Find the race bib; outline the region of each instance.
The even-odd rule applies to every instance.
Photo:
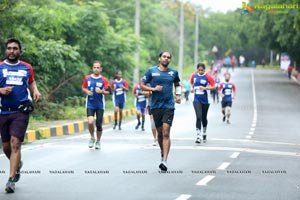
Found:
[[[204,91],[200,89],[196,89],[195,92],[195,94],[199,95],[203,95],[204,93]]]

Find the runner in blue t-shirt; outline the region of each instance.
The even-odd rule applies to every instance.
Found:
[[[95,145],[95,149],[101,149],[100,141],[102,134],[102,127],[103,117],[105,106],[105,100],[104,95],[109,95],[110,93],[109,82],[105,77],[101,75],[102,69],[102,65],[100,61],[94,61],[92,68],[93,72],[92,74],[85,76],[82,85],[82,90],[86,95],[86,104],[88,123],[88,127],[91,137],[89,143],[89,148],[91,148]],[[97,139],[95,144],[94,129],[94,116],[96,113],[96,127]]]
[[[113,128],[114,130],[118,124],[119,128],[119,130],[121,130],[121,126],[123,115],[123,108],[125,107],[126,97],[126,93],[128,90],[128,84],[126,80],[122,78],[122,73],[121,71],[117,71],[114,79],[112,82],[112,86],[111,87],[114,92],[113,95],[114,111],[114,118],[115,122]],[[117,123],[118,117],[118,112],[119,114],[119,126],[118,123]]]
[[[3,152],[9,160],[10,166],[9,178],[5,189],[7,193],[13,193],[15,190],[15,183],[19,181],[21,175],[20,171],[23,164],[21,160],[21,145],[24,139],[29,121],[29,111],[33,111],[32,100],[31,94],[32,92],[34,102],[41,99],[41,95],[37,87],[34,77],[34,72],[32,67],[29,63],[19,60],[22,52],[22,46],[20,41],[15,38],[11,38],[6,41],[5,48],[5,52],[6,60],[0,62],[0,130]]]
[[[229,117],[230,119],[231,113],[232,101],[236,96],[236,88],[235,84],[230,82],[231,75],[229,73],[225,73],[224,78],[225,76],[225,82],[222,82],[219,87],[220,96],[222,97],[222,101],[221,102],[223,118],[222,117],[223,122],[227,122],[227,124],[230,124]],[[227,120],[226,119],[227,117]]]
[[[207,90],[215,90],[215,82],[211,76],[209,74],[205,73],[205,66],[202,62],[197,65],[198,72],[199,73],[195,74],[193,79],[191,79],[191,83],[193,86],[191,90],[192,93],[194,93],[194,99],[193,104],[196,116],[196,131],[197,137],[195,142],[197,143],[201,143],[201,126],[203,126],[203,142],[205,143],[207,138],[206,135],[207,126],[208,122],[207,119],[207,115],[209,107],[208,93]]]
[[[141,81],[141,86],[142,90],[152,91],[152,96],[150,108],[153,115],[158,134],[158,141],[161,151],[162,161],[159,167],[162,171],[167,171],[167,160],[170,148],[170,128],[171,128],[174,115],[175,106],[174,103],[181,103],[181,92],[180,79],[177,71],[168,67],[171,60],[171,54],[168,52],[161,52],[159,55],[159,66],[155,66],[148,69]],[[173,89],[173,85],[175,86],[176,100],[174,101]]]
[[[142,131],[145,131],[144,126],[145,121],[145,117],[147,105],[147,98],[146,94],[147,92],[141,90],[140,85],[136,85],[133,90],[133,93],[136,98],[135,100],[136,112],[138,123],[135,128],[136,129],[138,129],[141,124],[141,127]],[[142,124],[140,120],[140,119],[142,116]]]

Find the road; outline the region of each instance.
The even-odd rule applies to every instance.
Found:
[[[124,122],[123,131],[114,131],[111,126],[105,126],[101,150],[94,150],[87,147],[89,137],[87,133],[48,139],[39,141],[23,146],[22,155],[24,162],[21,179],[16,185],[16,192],[12,194],[5,194],[4,189],[9,173],[9,164],[1,151],[0,154],[0,184],[3,188],[0,192],[0,200],[7,200],[27,199],[34,200],[70,200],[93,199],[110,200],[118,199],[139,200],[183,200],[187,199],[196,200],[200,199],[219,200],[257,200],[261,199],[266,200],[300,199],[300,122],[300,84],[290,80],[281,72],[276,70],[250,69],[236,69],[232,74],[232,80],[237,86],[237,97],[233,104],[231,124],[223,123],[219,104],[211,104],[208,116],[208,143],[198,145],[194,143],[195,137],[195,116],[191,101],[176,106],[174,122],[171,132],[172,145],[168,161],[169,169],[168,173],[160,173],[158,167],[160,160],[160,152],[158,147],[153,147],[148,117],[145,132],[133,129],[137,121],[133,119]]]

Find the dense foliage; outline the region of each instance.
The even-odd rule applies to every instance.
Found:
[[[0,0],[0,41],[3,45],[7,37],[18,37],[23,43],[23,52],[22,59],[32,64],[35,70],[35,75],[39,88],[43,95],[44,100],[38,107],[42,112],[35,112],[52,119],[50,112],[60,109],[66,104],[82,104],[83,95],[81,91],[81,84],[84,74],[88,74],[93,60],[102,60],[104,69],[103,74],[111,81],[117,69],[121,70],[132,88],[133,80],[135,39],[134,30],[135,0],[124,1],[118,0],[114,1],[108,0],[73,0]],[[242,9],[226,13],[215,13],[210,10],[204,10],[199,6],[185,3],[184,10],[185,23],[184,52],[184,67],[193,66],[194,51],[195,10],[199,11],[199,61],[210,60],[228,55],[233,56],[245,55],[247,63],[254,59],[258,64],[263,59],[269,61],[270,50],[274,50],[274,54],[285,52],[289,54],[294,62],[300,65],[299,51],[300,37],[300,13],[296,10],[292,10],[285,13],[272,13],[266,10],[258,9],[251,13],[241,16]],[[144,73],[147,67],[157,64],[157,56],[160,51],[167,50],[173,53],[173,67],[177,67],[179,39],[179,20],[180,0],[155,0],[151,1],[141,0],[140,31],[140,74]],[[264,3],[296,3],[297,0],[265,0]],[[219,50],[216,56],[210,51],[215,44]],[[0,58],[4,58],[4,45],[0,46]],[[258,0],[250,0],[250,6],[261,1]]]

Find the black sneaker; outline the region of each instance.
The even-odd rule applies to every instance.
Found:
[[[139,121],[135,128],[136,129],[138,129],[141,123]]]
[[[207,142],[207,138],[206,135],[203,135],[203,143],[206,143]]]
[[[16,172],[15,179],[14,177],[14,182],[18,182],[20,178],[21,174],[20,173],[21,167],[22,169],[23,164],[22,160],[20,160],[18,168]]]
[[[114,124],[113,129],[115,130],[117,126],[117,124]]]
[[[6,185],[5,191],[8,193],[14,193],[15,189],[15,182],[14,178],[10,177]]]
[[[167,171],[167,165],[166,161],[162,161],[160,165],[159,164],[159,168],[163,171]]]
[[[223,122],[225,122],[226,118],[226,116],[223,116],[223,120],[222,118]]]
[[[195,142],[195,143],[200,144],[201,142],[200,136],[199,138],[198,136]]]

